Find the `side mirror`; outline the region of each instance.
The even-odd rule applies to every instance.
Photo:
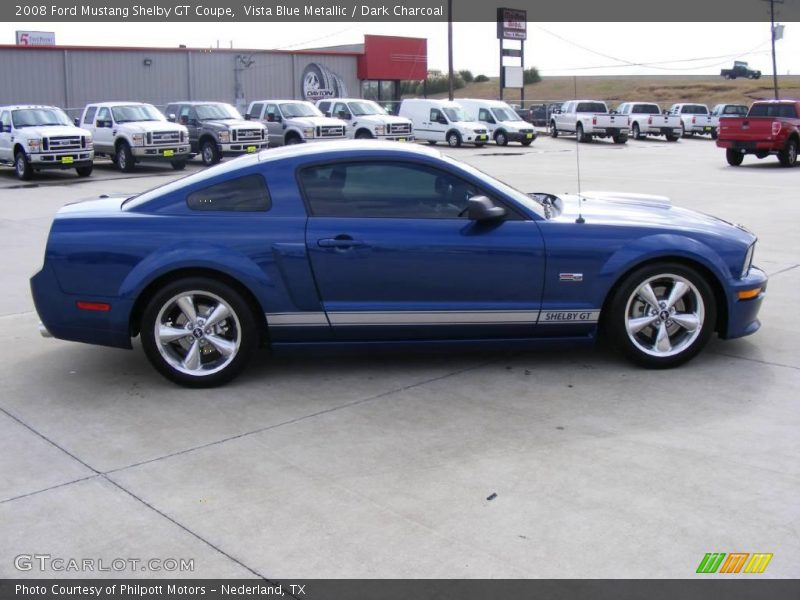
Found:
[[[349,120],[353,117],[352,116],[351,114],[345,111],[339,111],[338,114],[338,118],[344,120]]]
[[[75,117],[73,120],[74,125],[77,127],[81,126],[80,125],[80,119],[79,117]]]
[[[0,133],[11,132],[11,125],[0,125]]]
[[[174,113],[170,113],[167,118],[169,122],[175,122],[176,120],[176,116]]]
[[[197,119],[187,119],[187,122],[189,126],[196,127],[199,125],[199,120]]]
[[[477,221],[481,221],[496,220],[504,218],[507,214],[505,209],[500,206],[495,206],[491,200],[484,196],[473,196],[468,200],[467,215],[470,220]]]
[[[244,119],[249,121],[250,119],[251,121],[252,117],[250,113],[246,113],[244,116]]]
[[[444,125],[447,125],[448,123],[448,122],[446,118],[447,117],[441,116],[437,119],[437,123]]]
[[[268,113],[266,116],[267,123],[268,122],[275,122],[275,115],[272,113]]]

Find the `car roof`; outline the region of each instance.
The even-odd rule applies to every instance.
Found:
[[[60,108],[55,106],[49,105],[44,105],[32,104],[28,105],[25,104],[21,105],[12,105],[0,106],[0,110],[7,110],[30,109],[38,108],[49,109],[57,109],[61,110]]]
[[[507,102],[499,100],[484,99],[462,98],[457,98],[455,102],[461,102],[478,103],[483,104],[494,107],[507,107],[509,106]]]
[[[258,162],[265,162],[287,158],[301,157],[319,155],[328,158],[334,158],[339,154],[346,154],[357,150],[366,154],[379,151],[383,154],[394,154],[407,157],[411,156],[435,158],[439,158],[443,155],[438,150],[404,142],[353,140],[342,140],[332,144],[301,144],[284,146],[260,152]]]
[[[285,103],[289,102],[294,103],[300,102],[312,104],[315,104],[307,100],[289,99],[263,99],[261,100],[254,100],[250,102],[250,105],[257,103]]]
[[[151,103],[147,103],[136,101],[110,101],[106,102],[104,101],[102,102],[92,102],[87,104],[87,106],[107,106],[111,107],[118,106],[145,105]]]
[[[223,101],[210,100],[208,101],[192,100],[194,101],[172,101],[167,103],[167,105],[176,104],[194,105],[217,104],[224,104],[229,105],[231,104]]]

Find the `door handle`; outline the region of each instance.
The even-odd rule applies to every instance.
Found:
[[[324,238],[318,240],[318,246],[324,248],[338,248],[345,249],[353,247],[363,247],[367,245],[365,242],[358,240],[354,240],[351,236],[341,235],[334,238]]]

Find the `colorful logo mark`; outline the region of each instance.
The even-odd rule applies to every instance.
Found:
[[[763,573],[774,555],[770,553],[706,553],[696,570],[697,573],[708,574],[718,573],[723,574],[736,574],[740,573],[757,574]]]

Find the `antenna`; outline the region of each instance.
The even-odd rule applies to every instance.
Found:
[[[582,215],[582,206],[583,198],[581,194],[581,185],[580,162],[580,141],[576,132],[576,159],[577,175],[578,197],[578,201],[579,215],[575,222],[582,225],[585,221]],[[577,80],[576,76],[573,76],[574,92],[574,98],[577,102]]]

